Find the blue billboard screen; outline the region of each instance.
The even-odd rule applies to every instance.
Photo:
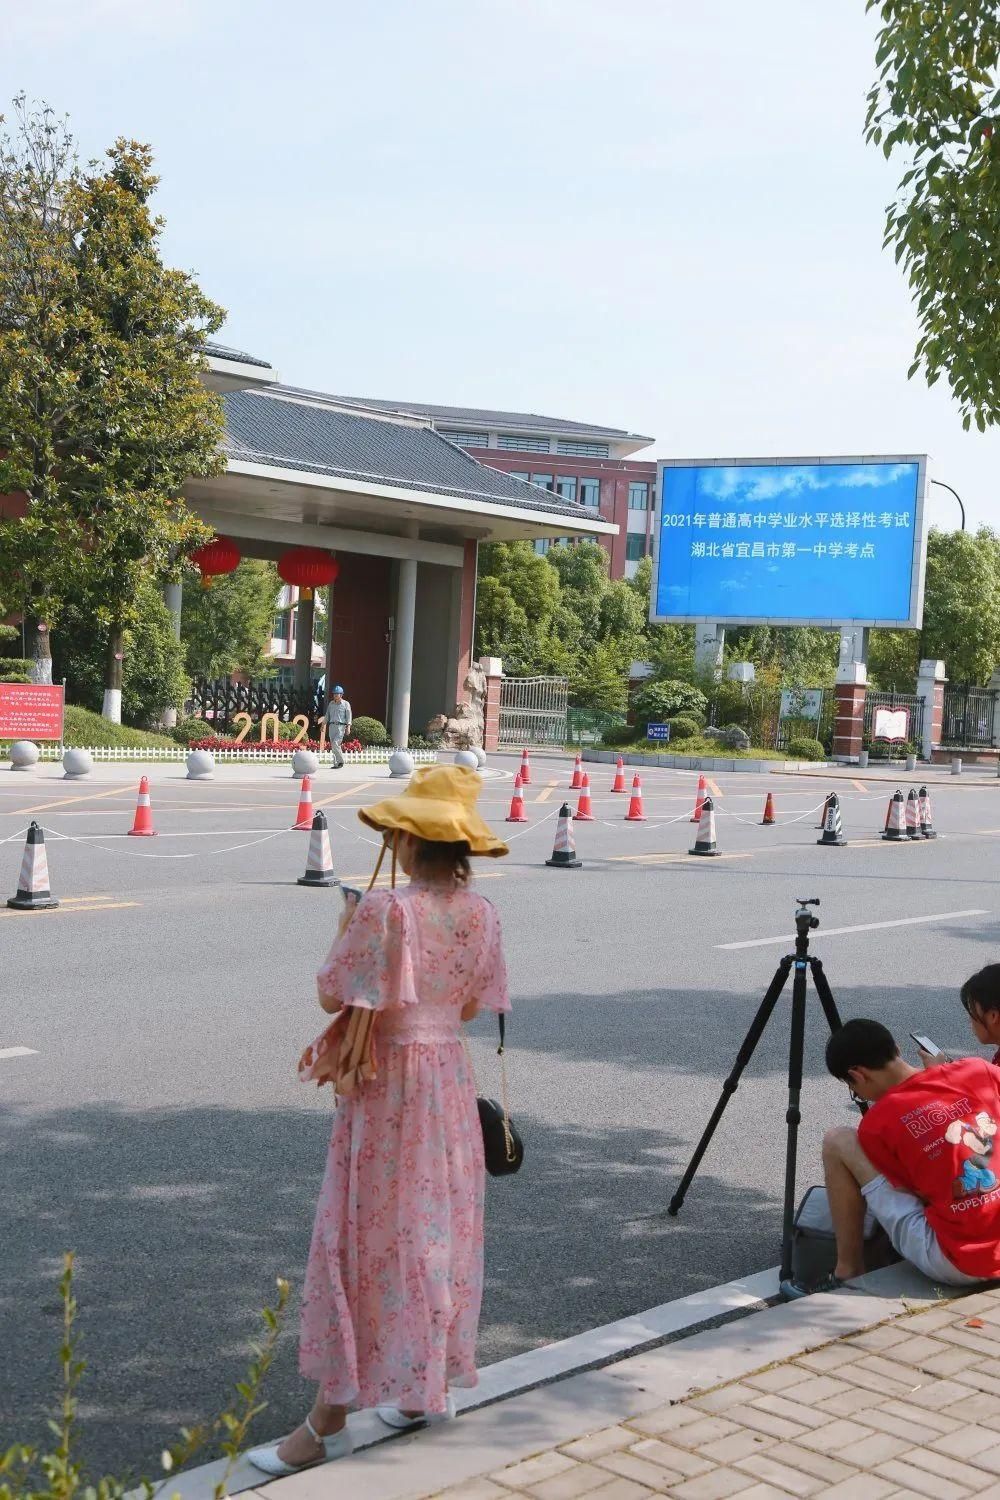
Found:
[[[839,624],[847,622],[917,625],[922,605],[922,513],[924,462],[920,457],[903,460],[690,464],[662,463],[652,615],[661,620]]]

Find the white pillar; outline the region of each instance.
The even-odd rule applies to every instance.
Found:
[[[921,757],[930,763],[933,750],[941,741],[944,700],[944,685],[947,681],[945,663],[935,659],[923,659],[919,662],[916,695],[922,699],[924,704]]]
[[[172,617],[172,628],[175,639],[180,640],[181,634],[181,617],[183,597],[183,584],[180,580],[166,583],[163,590],[164,602]],[[170,705],[164,708],[161,716],[164,727],[171,728],[176,726],[178,715],[176,706]]]
[[[725,642],[725,628],[714,621],[695,625],[695,639],[694,664],[696,676],[703,678],[711,677],[717,680],[721,677]]]
[[[412,666],[418,565],[415,559],[407,559],[400,562],[394,628],[394,638],[392,708],[390,730],[393,746],[406,749],[408,741],[410,712]]]
[[[869,630],[865,627],[856,627],[851,624],[845,624],[840,629],[838,668],[848,668],[854,664],[866,664],[869,639]]]

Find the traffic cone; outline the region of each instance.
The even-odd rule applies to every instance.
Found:
[[[820,824],[816,825],[816,830],[824,830],[826,826],[827,815],[832,794],[827,794],[823,807]]]
[[[573,820],[568,803],[563,803],[559,813],[552,857],[545,862],[547,866],[558,868],[581,868],[583,863],[576,856],[572,825]]]
[[[615,778],[611,790],[614,793],[618,793],[625,794],[627,790],[623,757],[620,754],[617,758]]]
[[[303,776],[300,791],[300,797],[293,830],[311,830],[313,821],[313,811],[311,781],[311,776],[307,774]]]
[[[839,798],[836,793],[830,793],[827,799],[825,820],[821,839],[817,841],[817,845],[843,847],[848,843],[843,835]]]
[[[515,778],[512,798],[509,813],[505,821],[519,823],[527,823],[528,821],[525,811],[522,790],[522,784],[520,774],[516,774]]]
[[[897,789],[890,804],[887,826],[882,836],[883,840],[890,841],[905,841],[907,837],[905,819],[905,805],[902,791]]]
[[[327,821],[323,810],[318,810],[313,818],[305,874],[296,881],[299,885],[327,887],[337,884],[334,874]]]
[[[574,816],[576,821],[595,821],[592,809],[589,773],[583,773],[577,810]]]
[[[700,773],[697,787],[695,804],[693,813],[689,822],[696,823],[700,823],[704,802],[708,794],[707,791],[706,780],[704,774]]]
[[[643,809],[641,780],[638,772],[634,775],[629,806],[625,817],[625,821],[645,821],[645,815]]]
[[[528,749],[524,748],[522,752],[522,757],[520,771],[520,777],[522,786],[531,784],[531,776],[530,763]]]
[[[926,839],[935,839],[937,834],[933,827],[933,823],[931,801],[926,786],[921,786],[919,793],[920,829],[922,837]]]
[[[891,795],[888,802],[883,832],[884,833],[888,832],[893,811],[894,799]]]
[[[917,840],[921,837],[920,826],[920,813],[916,790],[911,787],[907,796],[905,807],[905,827],[907,837],[912,840]]]
[[[51,894],[43,829],[33,820],[29,825],[16,894],[7,900],[7,908],[24,911],[55,908],[60,904]]]
[[[148,776],[143,775],[140,781],[138,797],[133,826],[128,832],[130,836],[155,836],[156,832],[153,825]]]
[[[771,826],[775,824],[776,820],[772,792],[767,792],[762,820],[762,826]]]
[[[582,757],[580,753],[576,754],[573,773],[569,789],[580,789],[582,782]]]
[[[716,840],[714,806],[711,797],[707,796],[703,800],[695,844],[688,852],[693,855],[713,857],[719,857],[722,852],[717,849]]]

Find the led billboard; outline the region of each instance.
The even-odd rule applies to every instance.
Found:
[[[926,462],[924,455],[857,459],[761,459],[726,461],[660,461],[651,611],[653,621],[789,625],[919,627],[922,619],[924,558],[923,514]]]

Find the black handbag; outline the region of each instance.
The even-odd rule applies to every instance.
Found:
[[[510,1118],[505,1059],[505,1018],[501,1013],[498,1017],[500,1038],[498,1052],[501,1062],[501,1081],[502,1103],[479,1095],[477,1103],[483,1138],[486,1170],[494,1177],[515,1174],[521,1167],[524,1156],[523,1142]]]

